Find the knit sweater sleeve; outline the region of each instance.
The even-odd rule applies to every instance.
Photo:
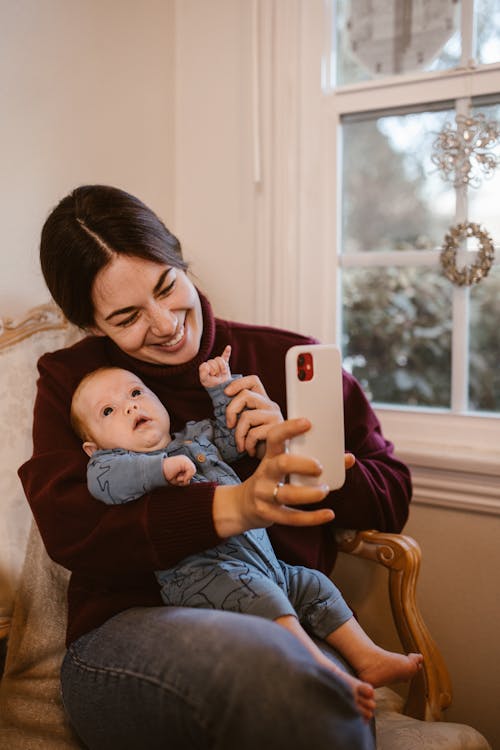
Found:
[[[368,401],[357,380],[345,372],[343,378],[344,401],[345,439],[346,451],[353,453],[356,459],[355,465],[346,472],[346,480],[342,488],[331,493],[330,502],[336,514],[335,524],[344,528],[376,528],[383,531],[400,532],[407,521],[412,491],[411,475],[408,467],[395,456],[393,444],[384,437],[379,420]]]
[[[411,475],[408,467],[395,455],[392,443],[384,437],[379,420],[357,380],[349,372],[343,371],[343,383],[345,450],[354,454],[356,461],[353,467],[347,471],[344,485],[327,496],[321,505],[333,508],[335,515],[333,524],[341,528],[362,529],[376,528],[382,531],[401,532],[408,517],[412,491]],[[285,376],[284,362],[287,349],[296,344],[316,344],[317,340],[287,331],[222,322],[220,340],[216,342],[216,349],[228,343],[232,345],[231,364],[236,371],[257,373],[271,399],[281,406],[282,414],[286,417]],[[288,562],[308,565],[330,572],[335,556],[335,547],[327,527],[286,527],[274,525],[269,531],[278,556]],[[254,470],[255,464],[247,459],[237,467],[242,480]]]
[[[110,507],[94,499],[88,491],[86,480],[87,458],[71,428],[68,415],[73,389],[82,375],[100,365],[97,357],[90,358],[85,350],[78,358],[63,351],[43,356],[39,363],[39,378],[34,414],[33,439],[33,455],[19,470],[21,481],[49,555],[62,566],[84,575],[114,575],[121,572],[148,572],[167,567],[188,555],[213,546],[220,541],[213,524],[212,511],[214,484],[200,483],[184,487],[163,487],[147,492],[135,502]]]

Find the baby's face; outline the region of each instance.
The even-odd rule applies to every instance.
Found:
[[[170,418],[165,408],[155,394],[134,374],[125,370],[114,369],[96,373],[83,387],[77,407],[90,437],[100,449],[120,448],[138,452],[151,451],[166,447],[170,441]]]

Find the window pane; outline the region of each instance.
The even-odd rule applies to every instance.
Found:
[[[342,252],[417,249],[432,249],[441,246],[443,237],[454,220],[455,210],[455,193],[452,185],[444,181],[431,161],[432,144],[445,122],[454,119],[454,110],[445,110],[368,119],[360,122],[343,120],[342,185]]]
[[[498,0],[475,0],[475,37],[476,57],[479,62],[485,64],[495,63],[500,61],[500,5]]]
[[[336,80],[334,84],[340,86],[386,75],[392,75],[420,70],[433,70],[453,68],[459,64],[461,53],[460,37],[458,29],[460,16],[460,3],[455,0],[435,0],[427,4],[414,0],[407,13],[408,4],[397,0],[333,0],[336,12],[332,14],[335,26],[334,35],[336,56]]]
[[[347,268],[342,273],[343,295],[343,330],[342,335],[344,364],[361,382],[370,398],[376,402],[412,406],[450,408],[451,378],[451,305],[452,285],[436,270],[417,268],[373,268],[369,269]]]
[[[468,193],[469,209],[468,213],[470,221],[481,224],[495,241],[500,241],[500,215],[499,206],[500,184],[500,145],[499,142],[490,152],[495,155],[499,161],[499,165],[491,176],[487,177],[478,171],[482,178],[479,188],[471,188]],[[486,106],[473,107],[473,115],[482,112],[487,120],[495,120],[500,128],[500,104],[494,104]]]
[[[470,371],[469,410],[500,412],[500,338],[498,332],[500,317],[500,266],[496,265],[491,270],[488,276],[477,285],[471,288],[470,353]]]

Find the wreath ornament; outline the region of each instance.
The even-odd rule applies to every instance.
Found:
[[[494,246],[491,237],[477,223],[464,222],[451,227],[449,233],[445,235],[445,242],[441,251],[440,260],[444,273],[451,282],[459,286],[469,286],[478,283],[488,275],[494,259]],[[461,240],[474,237],[478,240],[478,251],[474,263],[457,268],[457,253],[460,248]]]

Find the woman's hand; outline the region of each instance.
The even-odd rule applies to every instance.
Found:
[[[267,527],[275,523],[293,526],[310,526],[322,524],[331,521],[334,517],[334,511],[327,508],[311,510],[304,510],[296,507],[320,502],[329,493],[329,487],[321,482],[321,467],[317,461],[311,458],[297,455],[291,455],[285,452],[286,441],[290,438],[306,432],[311,426],[308,420],[302,418],[282,422],[269,428],[265,455],[253,475],[239,485],[220,486],[215,489],[213,514],[216,531],[223,538],[254,528]],[[301,486],[282,483],[290,472],[318,478],[318,486]],[[352,454],[346,454],[345,461],[346,468],[350,468],[355,462]]]
[[[257,444],[261,441],[267,440],[268,432],[271,426],[284,422],[279,406],[270,400],[259,378],[255,374],[233,380],[223,391],[232,399],[226,410],[226,422],[229,429],[235,428],[235,436],[237,448],[241,452],[246,451],[251,457],[256,454]]]

